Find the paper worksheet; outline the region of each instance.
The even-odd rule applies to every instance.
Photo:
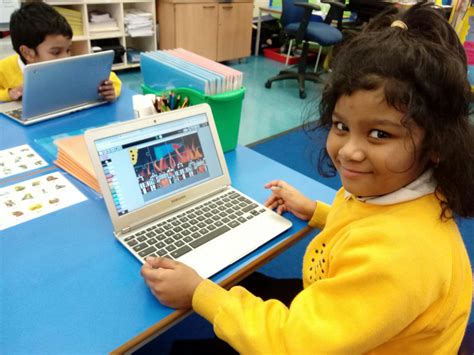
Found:
[[[26,144],[3,150],[0,150],[0,179],[42,167],[47,166],[47,162],[36,152],[28,145]]]
[[[78,203],[88,199],[59,172],[49,174],[35,177],[35,178],[9,185],[0,189],[0,230],[43,216],[47,214]]]

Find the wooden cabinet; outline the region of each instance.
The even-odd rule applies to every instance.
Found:
[[[253,3],[228,3],[224,4],[219,4],[219,14],[218,25],[219,27],[217,45],[217,60],[219,61],[249,56],[251,52],[251,43]]]
[[[217,47],[216,34],[218,30],[218,4],[175,4],[176,38],[176,47],[181,47],[211,59],[216,59]],[[164,28],[162,33],[166,37],[166,32]]]
[[[241,0],[230,2],[220,2],[216,0],[160,0],[159,5],[160,49],[184,48],[213,60],[220,61],[242,58],[250,55],[252,23],[253,2],[248,0]]]
[[[46,0],[46,2],[53,6],[62,8],[66,13],[70,12],[79,13],[79,18],[75,23],[75,28],[71,22],[74,34],[72,41],[72,54],[75,55],[88,53],[92,53],[92,48],[96,40],[116,39],[126,50],[133,50],[137,52],[144,51],[151,51],[156,50],[157,44],[155,26],[156,19],[155,12],[155,4],[154,0]],[[126,33],[124,17],[127,11],[133,9],[144,11],[152,14],[153,30],[153,34],[137,36],[131,36]],[[93,29],[88,21],[88,14],[92,11],[108,12],[116,21],[116,28],[105,28],[101,30]],[[121,62],[113,64],[113,70],[117,70],[139,66],[139,62],[129,60],[125,52],[121,57]]]

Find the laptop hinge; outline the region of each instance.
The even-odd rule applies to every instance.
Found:
[[[195,199],[184,205],[179,206],[173,209],[171,209],[166,213],[157,217],[158,216],[153,216],[135,225],[125,227],[120,230],[120,234],[122,235],[141,228],[146,225],[153,222],[154,220],[166,218],[167,216],[172,214],[182,209],[184,209],[192,205],[197,203],[202,200],[206,199],[229,188],[232,185],[225,185],[209,193],[199,197],[199,198]]]

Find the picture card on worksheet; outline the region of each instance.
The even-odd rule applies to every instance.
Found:
[[[78,203],[88,199],[59,172],[55,172],[47,175],[38,176],[32,179],[20,182],[1,188],[0,189],[0,230],[2,230],[33,219],[43,216],[47,214]]]
[[[28,145],[26,144],[3,150],[0,150],[0,179],[46,166],[49,164],[36,152]]]

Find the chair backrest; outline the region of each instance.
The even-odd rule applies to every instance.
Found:
[[[307,3],[309,0],[282,0],[282,14],[280,20],[281,24],[283,28],[291,23],[296,23],[300,22],[303,16],[304,12],[304,8],[293,5],[297,2],[300,3]]]
[[[282,14],[280,20],[281,24],[283,28],[292,23],[297,23],[301,22],[304,12],[305,11],[303,7],[293,5],[296,3],[308,3],[308,0],[282,0]],[[331,6],[325,18],[324,23],[331,24],[333,20],[337,21],[337,26],[339,29],[341,28],[343,13],[344,10],[336,7],[335,6]],[[332,0],[338,2],[344,4],[346,0]],[[312,19],[309,20],[312,21]]]
[[[331,6],[328,12],[324,21],[327,24],[331,24],[333,20],[337,22],[337,28],[341,30],[342,26],[342,21],[344,10],[335,6]],[[338,2],[342,4],[345,4],[345,0],[335,0],[333,1]]]

